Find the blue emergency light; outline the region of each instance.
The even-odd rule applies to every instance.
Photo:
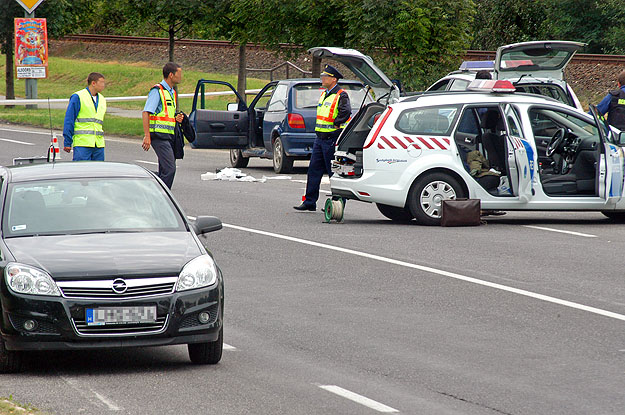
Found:
[[[490,60],[485,61],[463,61],[458,70],[470,71],[489,70],[494,70],[494,61]]]

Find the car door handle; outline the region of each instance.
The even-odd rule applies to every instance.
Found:
[[[472,144],[473,142],[473,140],[469,138],[466,138],[464,139],[465,143]]]
[[[211,123],[210,126],[211,128],[216,129],[225,129],[225,124],[221,123]]]
[[[546,146],[550,143],[549,142],[544,140],[542,140],[541,143],[541,145]]]

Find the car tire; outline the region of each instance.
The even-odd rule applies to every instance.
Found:
[[[18,351],[10,351],[5,348],[4,341],[0,340],[0,373],[13,373],[18,372],[21,368],[22,357],[22,353]]]
[[[621,223],[625,222],[625,211],[601,211],[602,214],[613,221]]]
[[[395,222],[407,223],[413,220],[414,218],[409,209],[392,206],[379,203],[375,203],[378,209],[386,218],[390,219]]]
[[[223,348],[223,327],[219,330],[219,335],[217,340],[213,342],[197,343],[188,344],[188,351],[191,362],[195,364],[216,364],[221,360]]]
[[[247,166],[249,162],[249,157],[244,157],[240,149],[231,149],[230,152],[230,163],[233,168],[247,167]]]
[[[465,196],[462,188],[456,179],[449,175],[444,173],[430,173],[414,182],[408,194],[408,199],[407,204],[410,211],[420,224],[430,226],[440,225],[441,216],[442,200],[449,199],[463,198]]]
[[[292,157],[285,155],[284,147],[280,137],[278,137],[274,140],[273,147],[273,168],[275,173],[287,173],[292,171],[294,159]]]

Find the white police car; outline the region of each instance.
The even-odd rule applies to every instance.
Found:
[[[464,91],[475,78],[477,72],[484,70],[490,72],[493,79],[506,80],[512,81],[518,92],[527,92],[551,97],[581,110],[582,107],[577,97],[565,78],[564,71],[574,54],[586,45],[585,43],[566,41],[530,41],[498,47],[494,61],[464,61],[458,70],[450,73],[430,86],[427,91]]]
[[[426,225],[440,224],[441,200],[467,197],[480,199],[483,209],[510,210],[589,210],[600,211],[610,218],[625,220],[625,199],[623,195],[625,133],[610,129],[597,115],[591,116],[553,99],[537,95],[517,92],[509,81],[476,80],[467,92],[437,92],[411,97],[387,106],[381,103],[372,103],[361,109],[346,128],[338,140],[333,167],[335,173],[331,180],[332,196],[376,203],[381,213],[392,220],[407,221],[416,218],[419,223]],[[499,182],[496,187],[486,188],[471,175],[466,156],[474,150],[481,152],[499,171]]]

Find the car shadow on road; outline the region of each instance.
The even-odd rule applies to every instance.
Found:
[[[171,347],[155,347],[66,351],[41,351],[24,353],[22,368],[22,373],[28,375],[40,375],[44,373],[57,372],[61,369],[63,373],[78,375],[83,374],[92,374],[93,372],[114,373],[159,372],[165,371],[187,370],[198,366],[192,364],[188,357],[185,345]]]

